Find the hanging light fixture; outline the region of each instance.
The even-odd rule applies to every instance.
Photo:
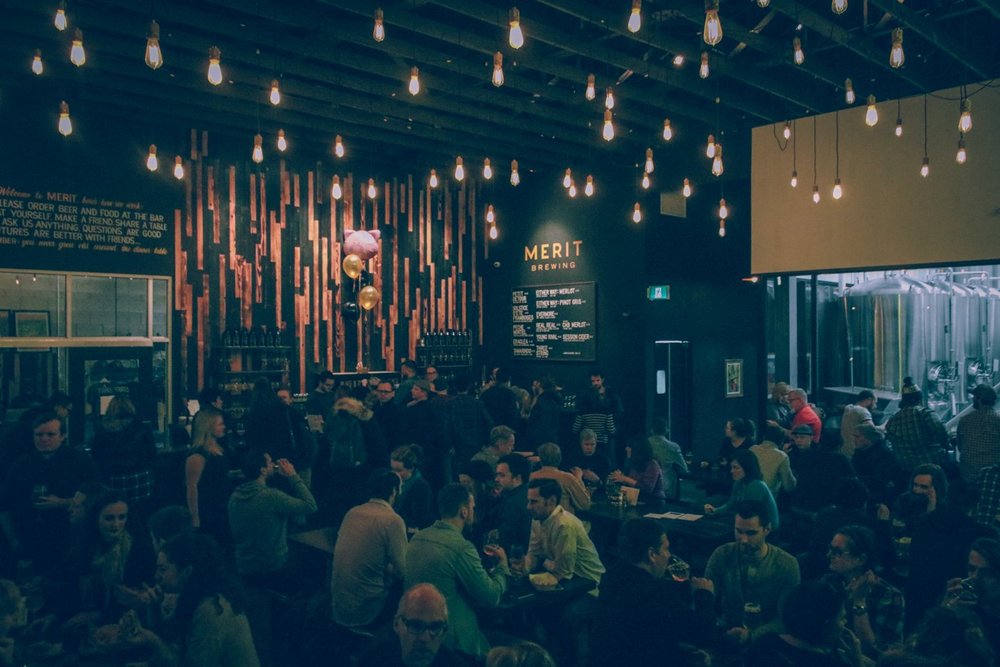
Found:
[[[263,161],[262,139],[262,135],[259,133],[254,136],[254,143],[252,151],[252,161],[258,164]]]
[[[69,109],[68,105],[65,101],[61,101],[60,106],[60,110],[58,122],[58,131],[64,136],[69,136],[73,131],[72,122],[69,113]]]
[[[565,172],[564,176],[562,180],[562,186],[567,190],[572,182],[572,173],[570,168],[567,168]]]
[[[633,0],[631,12],[627,24],[627,29],[632,33],[637,33],[641,27],[641,0]]]
[[[801,38],[797,36],[793,38],[793,62],[797,65],[802,65],[806,59],[802,47]]]
[[[831,11],[834,13],[839,15],[844,13],[847,9],[848,4],[848,0],[832,0],[831,5]]]
[[[454,173],[454,177],[456,181],[460,182],[464,180],[465,174],[463,158],[457,155],[456,160]]]
[[[902,28],[898,27],[892,31],[892,45],[891,47],[889,60],[891,68],[901,68],[905,62],[905,56],[902,44],[903,40],[903,32]]]
[[[648,190],[651,185],[651,181],[650,177],[648,173],[644,172],[642,176],[640,184],[644,190]]]
[[[343,190],[341,184],[339,175],[334,175],[332,179],[331,195],[333,199],[338,201],[342,199],[343,195]]]
[[[82,29],[76,28],[74,32],[70,53],[70,61],[78,67],[84,65],[86,61],[86,55],[83,44],[83,40]]]
[[[417,95],[420,91],[421,88],[419,78],[419,68],[413,65],[410,72],[410,77],[408,85],[408,91],[413,96]]]
[[[207,80],[213,85],[217,86],[221,84],[223,78],[220,64],[221,52],[218,47],[212,46],[209,50],[209,64],[207,72]]]
[[[345,148],[343,143],[342,136],[338,134],[335,138],[334,153],[338,158],[343,158],[345,155]]]
[[[796,188],[798,184],[798,177],[797,172],[794,168],[790,180],[790,185],[792,188]]]
[[[708,79],[710,72],[709,61],[709,57],[707,52],[702,52],[701,57],[699,69],[699,77],[703,79]]]
[[[606,109],[604,115],[604,119],[602,132],[602,136],[605,141],[609,141],[613,140],[615,133],[614,127],[612,123],[612,112]]]
[[[894,132],[896,137],[901,137],[903,133],[903,122],[901,116],[901,101],[897,98],[897,118],[895,127]]]
[[[818,152],[817,129],[817,121],[816,116],[813,116],[813,157],[814,179],[814,183],[812,195],[812,200],[817,205],[820,201],[820,194],[818,184]]]
[[[615,99],[612,87],[608,86],[606,89],[605,105],[606,109],[610,110],[614,108],[615,104]]]
[[[819,189],[818,184],[814,184],[812,196],[812,201],[816,204],[820,203],[821,198]]]
[[[688,178],[684,178],[682,188],[682,194],[685,198],[689,198],[693,193],[692,187]]]
[[[276,106],[280,104],[281,100],[281,95],[279,86],[279,82],[277,79],[273,79],[271,83],[271,87],[269,95],[269,100],[272,105]]]
[[[726,220],[729,215],[729,210],[725,198],[720,198],[719,205],[718,213],[720,220]]]
[[[793,158],[793,167],[789,185],[793,188],[796,188],[798,184],[797,165],[797,133],[793,131],[792,136]]]
[[[153,20],[150,23],[148,33],[144,59],[146,64],[150,69],[155,70],[162,66],[163,62],[162,52],[159,41],[160,29],[157,21]]]
[[[378,191],[373,178],[369,178],[367,186],[367,195],[369,199],[374,200],[377,196]]]
[[[875,95],[872,94],[867,97],[867,108],[865,116],[865,124],[869,127],[874,127],[878,122],[878,111],[876,105],[876,100]]]
[[[663,126],[662,137],[664,141],[670,141],[673,136],[671,125],[669,118],[664,120]]]
[[[184,178],[185,172],[183,164],[183,160],[181,155],[175,156],[175,161],[173,171],[173,175],[177,180],[181,180]]]
[[[757,3],[758,7],[763,8],[767,8],[770,4],[770,0],[757,0]]]
[[[488,204],[486,211],[486,221],[491,224],[495,223],[496,219],[494,208],[493,204]]]
[[[586,180],[584,191],[585,196],[590,197],[594,195],[595,189],[594,180],[592,175],[587,175]]]
[[[967,156],[966,145],[964,139],[964,135],[960,134],[955,160],[960,165],[964,165],[967,160]]]
[[[374,22],[372,34],[374,41],[381,42],[385,39],[384,14],[382,8],[376,8],[374,15]]]
[[[852,80],[849,78],[845,78],[845,102],[849,105],[854,104],[856,100],[856,95],[854,90]]]
[[[516,187],[520,182],[520,178],[518,170],[518,162],[515,158],[511,163],[511,167],[510,182],[512,186]]]
[[[790,139],[792,135],[791,125],[790,121],[786,121],[783,128],[782,133],[783,137],[786,141]]]
[[[158,170],[158,166],[157,149],[154,143],[149,146],[148,154],[146,161],[146,167],[149,171],[154,172]]]
[[[832,192],[832,196],[834,200],[840,200],[843,195],[843,190],[840,177],[839,179],[839,111],[835,113],[835,180]]]
[[[959,132],[966,134],[970,132],[973,125],[971,113],[971,101],[968,97],[961,99],[961,111],[958,126]]]
[[[710,159],[714,158],[716,153],[716,146],[714,134],[709,134],[707,139],[706,150],[706,157]]]
[[[277,136],[277,147],[280,152],[285,152],[288,146],[284,130],[279,128]]]
[[[501,52],[497,51],[494,55],[493,60],[492,82],[495,87],[499,87],[503,85],[504,81],[504,74],[502,65],[503,63],[503,57]]]
[[[637,224],[641,222],[642,218],[642,214],[641,207],[639,202],[635,202],[633,209],[632,217],[632,221]]]
[[[593,101],[596,97],[596,76],[592,73],[588,75],[587,81],[587,85],[585,91],[585,99],[589,101]]]
[[[68,25],[65,10],[65,2],[61,0],[58,5],[54,17],[54,25],[57,30],[61,31],[65,31]]]
[[[653,152],[652,148],[647,148],[645,155],[645,159],[644,168],[645,173],[649,174],[653,173],[655,167],[653,159]]]
[[[929,175],[929,158],[925,155],[923,158],[920,170],[920,175],[925,178]]]
[[[703,39],[705,43],[711,46],[717,45],[723,39],[723,31],[720,19],[718,14],[719,8],[719,0],[706,0],[705,3],[706,14],[703,29]]]
[[[483,168],[483,176],[484,180],[491,180],[493,176],[493,172],[490,159],[485,157]]]
[[[682,67],[685,61],[685,56],[682,54],[676,54],[672,60],[672,64],[676,67]]]
[[[436,169],[432,168],[430,171],[429,180],[429,185],[432,189],[438,187],[439,183],[439,178],[437,174]]]
[[[520,14],[517,6],[510,8],[509,15],[509,34],[508,38],[509,44],[512,48],[517,49],[521,48],[524,43],[524,36],[520,24]]]
[[[568,196],[571,198],[575,198],[577,194],[577,188],[575,184],[575,180],[572,180],[567,190]]]
[[[716,144],[716,148],[714,158],[713,158],[711,170],[713,175],[720,176],[724,173],[724,167],[722,155],[722,144]]]
[[[490,225],[488,233],[490,240],[496,240],[498,237],[498,230],[495,223]]]
[[[720,219],[718,234],[719,238],[724,238],[726,235],[725,220]]]
[[[41,50],[36,48],[32,61],[31,66],[31,70],[34,74],[39,76],[43,74],[44,70],[44,66],[41,57]]]
[[[924,155],[919,173],[922,177],[926,178],[929,174],[929,160],[927,148],[928,140],[927,111],[927,96],[925,93],[923,101],[924,105],[923,112],[923,118],[924,122],[923,131],[923,141]]]

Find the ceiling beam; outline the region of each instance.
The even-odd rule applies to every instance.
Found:
[[[991,14],[996,18],[1000,20],[1000,3],[996,0],[978,0],[979,4],[987,10]]]

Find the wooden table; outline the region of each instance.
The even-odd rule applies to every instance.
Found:
[[[333,527],[325,527],[296,533],[289,536],[289,540],[326,553],[333,556],[337,535],[337,529]]]

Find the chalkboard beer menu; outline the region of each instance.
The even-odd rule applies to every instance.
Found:
[[[596,284],[592,282],[519,287],[512,290],[512,356],[517,359],[528,359],[552,361],[594,361],[596,357]]]

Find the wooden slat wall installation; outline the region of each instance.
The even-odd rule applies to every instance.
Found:
[[[208,155],[208,133],[192,132],[183,207],[175,211],[175,302],[181,326],[181,381],[187,391],[216,380],[205,375],[204,361],[227,328],[285,328],[284,344],[293,346],[297,358],[292,365],[294,385],[304,392],[319,369],[354,370],[359,363],[376,370],[395,370],[401,358],[414,358],[418,339],[428,330],[474,329],[478,343],[482,336],[482,279],[477,270],[484,253],[477,221],[479,184],[472,178],[457,187],[447,181],[431,190],[422,177],[409,174],[377,179],[378,196],[372,201],[366,195],[367,179],[339,173],[344,195],[339,202],[329,197],[330,174],[321,164],[302,170],[281,161],[277,169],[261,170],[254,164],[227,162]],[[382,294],[381,304],[355,321],[344,321],[343,305],[356,299],[355,286],[341,273],[345,229],[382,230],[378,255],[367,263],[374,285]]]

